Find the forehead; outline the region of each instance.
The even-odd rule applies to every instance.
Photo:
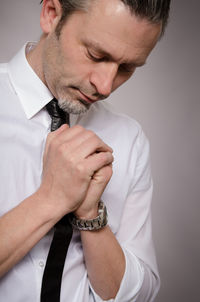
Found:
[[[73,14],[71,20],[73,23],[75,34],[79,35],[80,39],[89,45],[93,45],[97,48],[101,48],[116,57],[116,60],[120,60],[125,59],[130,61],[138,56],[140,61],[145,61],[149,53],[155,45],[158,39],[161,29],[160,25],[149,23],[146,19],[142,19],[132,14],[127,6],[126,6],[119,0],[93,0],[90,4],[87,12],[77,12]]]

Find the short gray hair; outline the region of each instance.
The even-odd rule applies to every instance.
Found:
[[[171,0],[119,0],[122,2],[129,8],[131,13],[139,17],[144,18],[153,23],[162,23],[162,36],[164,32],[169,18],[170,4]],[[99,1],[97,0],[59,0],[63,10],[61,19],[57,27],[57,35],[59,35],[63,25],[68,17],[74,12],[82,10],[86,11],[91,3],[91,1]]]

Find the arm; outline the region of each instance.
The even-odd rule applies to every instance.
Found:
[[[148,205],[151,200],[152,192],[152,186],[148,189],[130,196],[127,200],[127,206],[121,221],[121,226],[116,238],[108,226],[98,231],[81,231],[81,236],[88,275],[91,285],[97,296],[97,301],[113,299],[117,302],[124,302],[129,301],[136,302],[151,302],[157,293],[159,286],[159,280],[156,274],[156,265],[152,240],[150,214]],[[155,273],[152,272],[155,268]]]
[[[133,150],[137,155],[133,157],[137,159],[136,163],[132,162],[130,166],[135,171],[130,190],[125,203],[123,213],[118,232],[114,235],[108,227],[98,232],[81,231],[81,235],[88,275],[97,302],[111,298],[115,298],[114,301],[119,302],[149,302],[154,300],[159,288],[159,280],[152,239],[151,226],[151,213],[152,185],[149,161],[149,146],[147,141],[142,132],[139,134]]]
[[[0,236],[1,240],[0,259],[0,276],[2,276],[22,258],[52,227],[58,220],[66,214],[75,210],[79,207],[84,200],[94,172],[111,163],[113,159],[111,149],[93,133],[84,129],[80,126],[76,126],[69,129],[66,125],[52,133],[50,133],[47,139],[44,157],[43,177],[41,185],[37,192],[25,200],[18,206],[0,218]]]
[[[20,205],[10,211],[0,218],[0,236],[1,240],[0,257],[0,277],[1,277],[26,255],[33,246],[51,229],[58,219],[50,219],[50,215],[47,212],[47,208],[43,207],[43,202],[45,202],[45,198],[41,198],[40,194],[35,193],[31,196],[23,201]]]
[[[98,295],[104,300],[108,300],[115,297],[120,287],[121,282],[124,274],[125,268],[125,259],[124,254],[117,240],[108,225],[106,227],[98,231],[81,231],[81,236],[88,275],[90,281],[93,288]]]
[[[123,277],[125,269],[125,258],[121,247],[109,226],[108,226],[96,231],[81,231],[81,237],[83,248],[83,252],[86,264],[88,276],[92,286],[97,294],[104,300],[107,300],[115,297],[119,289],[121,281]],[[104,189],[110,178],[112,173],[112,171],[109,166],[105,166],[97,171],[94,175],[88,189],[85,200],[75,212],[76,216],[82,219],[91,219],[97,216],[96,206],[94,206],[100,199]]]
[[[127,267],[128,269],[125,274],[123,282],[127,287],[127,291],[122,285],[117,301],[128,301],[126,294],[130,291],[131,297],[130,301],[145,302],[152,302],[154,299],[159,289],[160,282],[155,255],[154,246],[152,236],[151,213],[151,206],[153,187],[149,154],[149,143],[140,127],[134,150],[136,159],[135,163],[132,161],[134,167],[134,175],[132,179],[132,186],[127,197],[119,230],[117,234],[117,237],[126,255]],[[142,282],[139,287],[134,291],[134,281],[131,277],[133,274],[133,268],[136,261],[138,262],[142,271]]]
[[[126,202],[126,208],[122,217],[120,230],[117,234],[117,238],[123,248],[126,258],[127,267],[120,290],[118,294],[118,298],[116,301],[122,302],[129,301],[127,297],[131,297],[130,301],[137,302],[152,302],[157,294],[160,283],[152,238],[151,219],[151,211],[150,207],[152,194],[152,182],[149,187],[141,191],[130,194]],[[135,287],[136,278],[134,273],[134,269],[136,262],[139,271],[139,275],[141,279],[139,286]],[[126,288],[122,285],[126,284]]]

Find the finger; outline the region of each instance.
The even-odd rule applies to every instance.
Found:
[[[110,147],[99,138],[95,133],[90,130],[85,129],[79,125],[64,131],[62,133],[55,137],[55,141],[53,142],[56,148],[62,145],[62,149],[66,151],[66,155],[71,156],[78,161],[81,159],[87,158],[87,157],[96,152],[113,152],[112,148]]]
[[[66,149],[66,154],[70,154],[70,150],[75,148],[85,139],[90,136],[90,133],[81,126],[77,125],[71,128],[66,124],[65,124],[55,131],[50,133],[47,138],[45,152],[46,153],[49,149],[51,146],[51,149],[55,150],[56,153],[59,148],[59,147],[65,144],[65,147],[61,149]]]
[[[94,181],[99,184],[101,183],[106,186],[109,181],[111,177],[113,172],[112,169],[112,164],[108,164],[110,165],[107,165],[103,167],[94,173],[93,177],[92,178],[93,183]]]
[[[64,129],[63,131],[55,131],[50,137],[49,143],[52,143],[56,149],[59,145],[66,144],[66,149],[69,150],[72,148],[76,148],[79,144],[90,136],[90,132],[83,128],[82,126],[77,125],[70,128],[69,127]]]
[[[56,137],[61,133],[64,131],[65,131],[70,128],[69,127],[67,124],[63,124],[61,127],[54,131],[49,133],[47,136],[45,147],[44,153],[44,157],[47,154],[49,147],[51,143],[55,138]]]
[[[96,172],[94,174],[90,182],[86,197],[84,201],[76,213],[79,217],[85,217],[85,215],[88,215],[92,208],[92,212],[95,210],[102,195],[106,187],[112,176],[112,164],[105,166],[100,169]]]
[[[75,157],[85,159],[83,158],[87,158],[95,153],[108,152],[112,153],[113,152],[112,148],[102,141],[97,135],[93,134],[83,139],[80,137],[79,136],[77,141],[73,141],[71,148],[71,153],[74,154]]]
[[[112,162],[114,161],[114,158],[111,152],[101,152],[99,153],[95,153],[86,159],[85,164],[86,166],[90,177],[93,177],[95,173],[101,169],[106,166],[112,166]]]
[[[71,145],[72,145],[75,150],[78,146],[87,141],[87,144],[93,144],[93,150],[95,150],[97,152],[105,151],[104,152],[108,151],[112,152],[113,151],[111,147],[110,147],[99,138],[93,131],[86,129],[79,125],[77,125],[71,128],[67,131],[62,132],[57,139],[61,140],[59,141],[67,142]],[[93,153],[95,151],[91,152]]]

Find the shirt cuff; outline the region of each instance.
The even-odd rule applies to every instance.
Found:
[[[137,257],[125,248],[122,248],[124,253],[125,257],[126,264],[125,271],[123,278],[121,282],[119,290],[115,298],[115,299],[106,300],[102,300],[95,292],[91,285],[90,283],[90,287],[95,299],[95,302],[126,302],[130,301],[132,302],[136,302],[138,295],[143,283],[144,277],[144,270]]]

